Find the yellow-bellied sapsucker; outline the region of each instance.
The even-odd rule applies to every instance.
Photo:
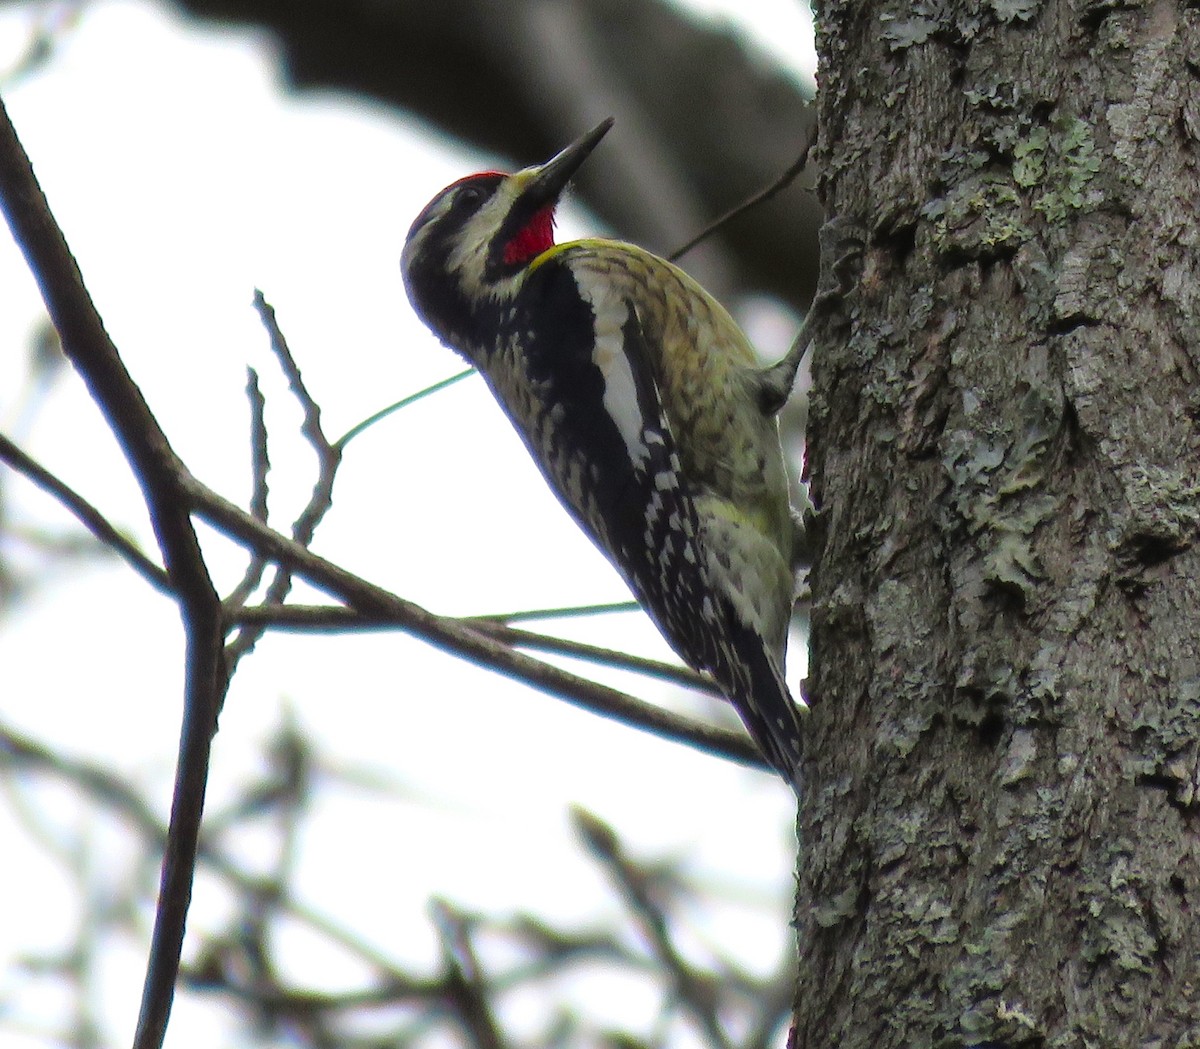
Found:
[[[792,513],[775,414],[789,394],[797,363],[794,353],[775,367],[762,369],[744,335],[724,309],[679,268],[633,245],[594,238],[554,245],[552,227],[555,205],[571,178],[613,123],[608,119],[544,165],[507,175],[491,171],[462,179],[438,193],[413,223],[402,256],[403,277],[413,307],[437,336],[477,367],[560,500],[618,570],[672,647],[690,667],[709,672],[736,709],[765,757],[791,783],[797,783],[800,719],[783,676],[787,629],[793,607],[799,526]]]

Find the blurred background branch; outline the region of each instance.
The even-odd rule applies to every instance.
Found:
[[[779,1039],[791,999],[794,965],[783,934],[778,959],[759,955],[757,976],[688,921],[742,891],[689,876],[686,858],[626,843],[626,833],[580,808],[574,827],[597,868],[595,882],[576,891],[592,910],[578,920],[537,913],[525,902],[486,907],[436,886],[427,932],[438,950],[416,965],[390,913],[382,950],[344,917],[336,893],[314,908],[303,890],[305,844],[319,837],[317,809],[339,792],[399,794],[393,779],[333,759],[283,701],[279,724],[238,778],[225,778],[197,847],[204,912],[190,924],[180,985],[259,1044],[354,1047],[438,1044],[593,1046],[717,1046],[753,1049]],[[261,30],[274,71],[292,88],[370,99],[439,133],[522,164],[544,159],[600,115],[616,115],[620,133],[579,194],[619,235],[667,253],[792,166],[810,136],[805,88],[727,31],[652,0],[376,0],[163,3],[203,25]],[[6,1036],[85,1049],[114,1043],[105,978],[116,956],[143,961],[159,858],[166,842],[161,771],[99,763],[60,740],[28,731],[19,716],[0,724],[1,813],[52,862],[79,908],[64,942],[37,941],[0,971],[0,1006]],[[358,610],[284,605],[293,576],[307,575],[296,600],[311,601],[329,563],[266,543],[268,472],[273,513],[305,549],[328,508],[341,450],[361,426],[331,444],[268,306],[258,302],[277,360],[304,409],[303,433],[320,461],[309,501],[288,514],[286,478],[267,454],[268,417],[281,399],[250,377],[252,494],[248,516],[197,483],[189,495],[209,523],[239,540],[221,614],[242,629],[227,652],[231,665],[280,628],[359,628],[387,620],[389,607],[369,600]],[[15,474],[0,470],[0,600],[31,597],[36,587],[114,549],[161,590],[165,575],[136,539],[140,514],[84,469],[72,475],[77,446],[48,456],[28,430],[75,432],[40,420],[42,402],[75,382],[51,328],[40,324],[31,340],[26,387],[7,394],[0,459],[42,485],[89,529],[31,531],[9,509]],[[765,291],[802,310],[815,280],[815,207],[795,184],[688,255],[684,264],[726,301]],[[700,688],[696,675],[612,648],[522,631],[496,619],[430,616],[425,626],[508,660],[476,659],[561,694],[582,680],[549,665],[535,674],[518,648],[544,650]],[[0,74],[0,89],[50,75],[92,3],[35,4],[28,43]],[[651,729],[746,762],[754,760],[744,736],[665,709],[613,706],[623,693],[597,682],[585,695],[592,708]],[[288,950],[296,931],[350,962],[354,976],[338,982]],[[418,840],[365,816],[355,833],[392,842],[399,876]],[[38,684],[12,704],[12,713],[58,700],[97,703],[122,679],[91,695],[61,696]],[[413,694],[408,716],[441,686],[415,683],[401,661],[386,670],[388,687]],[[514,728],[510,745],[552,768],[561,746]],[[649,1008],[616,1008],[587,989],[613,979]],[[104,614],[125,627],[135,662],[142,628],[115,603]],[[436,806],[439,788],[420,784],[399,801],[414,808]],[[337,688],[370,694],[378,685],[348,666]],[[25,447],[68,469],[78,492],[25,454]],[[688,805],[695,785],[678,776],[665,807]],[[328,210],[359,189],[342,178],[329,188]],[[779,933],[778,899],[751,901]],[[75,658],[77,637],[52,632],[56,652]],[[182,366],[181,331],[171,327],[164,345]],[[463,760],[453,740],[437,737],[448,767]],[[56,993],[58,1011],[24,1007]],[[126,737],[147,729],[109,715]],[[232,427],[212,411],[204,432]],[[213,361],[197,353],[186,362],[211,369]],[[390,618],[413,626],[412,607]],[[481,607],[510,607],[492,596]],[[75,815],[62,819],[63,796]]]
[[[680,246],[712,219],[771,183],[794,163],[810,133],[812,88],[751,49],[732,26],[706,24],[666,0],[175,0],[167,5],[209,24],[260,28],[277,54],[280,75],[292,88],[361,96],[422,121],[434,134],[447,135],[522,165],[544,160],[604,115],[618,119],[604,162],[584,169],[577,190],[587,203],[617,234],[665,255]],[[815,241],[821,214],[811,195],[797,184],[745,216],[684,259],[686,268],[727,304],[743,293],[768,292],[801,312],[816,285]],[[31,52],[43,57],[54,43],[42,32]]]
[[[569,927],[524,913],[484,914],[442,898],[431,903],[431,918],[443,946],[442,960],[422,971],[401,963],[304,901],[296,888],[296,849],[315,793],[337,787],[418,804],[371,770],[342,766],[325,754],[285,707],[274,735],[264,741],[260,771],[244,780],[225,804],[210,814],[199,852],[200,872],[223,922],[205,922],[195,933],[180,977],[186,988],[241,1012],[257,1044],[364,1049],[414,1045],[439,1034],[472,1046],[550,1045],[594,1049],[596,1045],[657,1047],[677,1044],[680,1023],[694,1031],[690,1018],[703,1018],[696,1046],[756,1049],[763,1031],[777,1040],[788,1016],[794,975],[789,957],[755,977],[716,950],[683,952],[674,941],[685,934],[682,917],[722,890],[693,882],[676,861],[632,855],[615,830],[584,809],[571,817],[583,849],[611,879],[619,909],[610,928]],[[70,1005],[54,1035],[60,1045],[86,1049],[103,1044],[93,1021],[106,958],[115,940],[136,943],[146,934],[142,906],[166,832],[143,788],[122,774],[90,764],[0,722],[0,792],[76,889],[81,905],[70,942],[54,954],[25,955],[20,983],[30,997],[48,980],[70,987]],[[561,982],[584,967],[657,989],[656,1021],[643,1029],[621,1020],[617,1009],[577,1010],[561,1004]],[[280,953],[281,938],[296,926],[353,960],[363,976],[342,987],[309,984]],[[502,1003],[531,993],[542,1002],[534,1034],[505,1026]],[[137,840],[118,869],[98,862],[102,841],[118,826]],[[68,787],[79,801],[81,817],[66,826],[46,802],[46,786]],[[234,856],[248,833],[258,841],[257,854],[270,860],[253,872]],[[19,1000],[6,1004],[11,1021],[23,1016]]]

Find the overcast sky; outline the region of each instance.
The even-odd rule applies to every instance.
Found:
[[[273,303],[333,437],[383,406],[462,367],[414,319],[402,293],[396,260],[410,220],[445,182],[503,161],[431,144],[398,114],[344,100],[282,95],[267,52],[251,34],[199,32],[146,3],[91,3],[44,69],[5,92],[7,106],[109,330],[177,450],[200,478],[243,504],[249,492],[245,366],[259,369],[270,403],[273,523],[284,528],[312,485],[312,463],[250,302],[255,286]],[[394,634],[335,639],[269,636],[234,679],[216,743],[211,805],[219,805],[251,769],[284,704],[336,762],[376,770],[410,792],[400,799],[338,789],[324,795],[303,846],[299,893],[407,964],[437,957],[425,902],[433,892],[486,911],[532,910],[562,922],[613,914],[611,894],[570,835],[565,811],[578,802],[613,823],[638,853],[682,858],[690,870],[726,887],[730,902],[690,917],[697,935],[740,955],[750,968],[768,968],[786,943],[793,853],[791,794],[780,782],[612,724]],[[469,380],[378,426],[353,443],[315,549],[407,598],[454,615],[621,600],[627,591],[556,504],[478,380]],[[0,716],[43,741],[138,777],[165,813],[179,721],[181,637],[175,608],[114,562],[58,575],[0,625]],[[29,374],[27,348],[41,312],[35,287],[5,229],[0,232],[0,427],[153,550],[137,487],[80,382],[65,372],[32,420],[18,410]],[[78,900],[56,865],[29,838],[0,794],[0,837],[7,891],[0,895],[0,1000],[17,1001],[32,1023],[53,1015],[55,996],[11,962],[19,954],[60,944]],[[123,1041],[133,1027],[143,960],[136,944],[114,944],[105,1017]],[[665,658],[670,653],[639,613],[563,626],[573,636]],[[759,11],[758,39],[776,54],[806,29],[790,3],[711,3],[700,5]],[[226,1044],[229,1034],[204,1003],[181,996],[170,1046]],[[49,499],[7,476],[3,487],[14,519],[69,533],[73,524]],[[285,952],[307,983],[327,982],[343,962],[299,934],[295,950]],[[68,831],[77,831],[81,814],[71,799],[45,790],[25,799]],[[241,552],[208,537],[205,546],[224,591],[242,572]],[[19,50],[24,25],[21,7],[0,8],[0,66]],[[131,862],[121,835],[100,829],[94,847],[109,871]],[[611,673],[606,679],[646,696],[691,709],[691,697]],[[199,883],[191,928],[219,925],[223,902]],[[559,228],[565,238],[597,227],[569,210]],[[0,553],[30,572],[39,567],[18,542]],[[798,652],[788,675],[793,684],[804,668]],[[651,1008],[628,991],[628,1009]]]

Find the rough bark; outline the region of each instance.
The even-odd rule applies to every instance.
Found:
[[[1200,869],[1197,833],[1197,732],[1200,727],[1200,488],[1197,203],[1200,185],[1200,10],[1179,0],[1108,2],[1001,0],[902,5],[824,1],[818,11],[822,200],[842,222],[841,287],[833,293],[816,355],[810,454],[823,554],[814,576],[809,767],[800,820],[800,976],[796,1047],[1020,1046],[1200,1046]]]

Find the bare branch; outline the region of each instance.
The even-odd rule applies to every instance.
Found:
[[[268,478],[270,466],[267,430],[265,420],[265,399],[259,386],[257,372],[252,368],[247,368],[247,385],[246,390],[251,412],[251,458],[252,490],[249,513],[265,524],[269,521],[269,493]],[[260,556],[252,555],[240,582],[225,600],[226,608],[241,608],[260,584],[267,562]],[[227,647],[226,655],[230,668],[236,665],[237,658],[231,658]]]
[[[265,419],[265,398],[259,386],[258,375],[254,368],[248,367],[246,391],[251,411],[251,453],[252,491],[249,509],[252,515],[264,523],[269,521],[269,492],[268,479],[270,466],[268,434]]]
[[[756,768],[768,768],[750,740],[742,733],[695,724],[687,719],[515,651],[468,624],[451,617],[443,617],[396,596],[330,562],[257,522],[254,518],[191,476],[189,494],[197,512],[205,521],[242,544],[281,562],[318,589],[343,601],[363,617],[386,620],[429,643],[482,666],[499,671],[582,708],[639,727],[660,736]]]
[[[757,1008],[757,1016],[743,1040],[743,1049],[770,1049],[775,1043],[775,1033],[790,1018],[797,993],[796,972],[796,960],[793,952],[785,952],[778,970],[771,978],[759,981],[755,1001]]]
[[[303,545],[308,545],[320,521],[332,502],[332,491],[334,479],[342,454],[341,448],[328,440],[322,428],[319,406],[304,384],[300,371],[277,321],[274,309],[265,299],[262,292],[256,289],[254,297],[254,305],[270,338],[270,345],[296,399],[302,408],[304,415],[301,431],[316,454],[319,466],[319,476],[309,503],[293,526],[293,537]]]
[[[180,604],[186,639],[185,696],[169,836],[163,862],[159,901],[134,1049],[155,1049],[162,1044],[171,1007],[192,883],[211,743],[220,704],[229,683],[222,657],[221,609],[190,518],[186,483],[187,471],[174,452],[141,393],[128,374],[90,298],[77,265],[39,187],[27,157],[0,102],[0,204],[37,283],[68,358],[78,370],[120,444],[140,484],[173,589]]]
[[[810,125],[807,137],[796,160],[772,183],[743,202],[710,223],[683,245],[667,256],[668,261],[676,262],[683,256],[737,217],[766,202],[790,185],[806,166],[813,142],[815,125]]]
[[[58,501],[78,519],[97,540],[113,550],[157,591],[174,597],[167,573],[150,559],[130,540],[105,518],[101,512],[52,473],[25,453],[5,436],[0,433],[0,459]]]
[[[53,776],[82,790],[90,797],[118,813],[157,849],[165,847],[168,832],[150,805],[128,784],[110,770],[82,760],[68,758],[0,721],[0,772],[8,767],[27,772],[32,770]],[[390,960],[357,934],[345,929],[320,912],[290,897],[279,904],[286,913],[332,941],[380,972],[398,980],[403,975]],[[262,893],[265,883],[262,877],[240,866],[206,834],[200,844],[198,856],[213,871],[243,893]]]
[[[268,771],[231,804],[225,820],[208,815],[198,861],[236,896],[227,928],[201,936],[195,963],[181,969],[181,986],[223,995],[245,1008],[259,1037],[287,1030],[296,1044],[377,1046],[408,1044],[398,1031],[365,1042],[330,1025],[342,1022],[358,1025],[375,1009],[381,1022],[401,1004],[415,1023],[407,1031],[431,1030],[451,1015],[477,1039],[471,1044],[490,1044],[480,1026],[507,994],[565,976],[572,967],[598,962],[647,977],[663,987],[665,1010],[694,1012],[678,993],[678,973],[665,967],[652,940],[650,951],[630,947],[629,936],[610,931],[554,929],[541,919],[519,915],[506,919],[466,913],[435,901],[434,917],[451,960],[436,976],[420,975],[390,960],[346,930],[313,913],[294,894],[290,844],[311,781],[310,771],[326,765],[286,718],[269,750]],[[166,833],[150,805],[123,778],[108,769],[55,752],[0,723],[0,784],[30,784],[43,775],[75,786],[94,806],[114,809],[135,833],[157,847]],[[343,946],[371,970],[361,986],[332,993],[289,983],[271,942],[284,920],[297,922]],[[777,1031],[793,985],[792,963],[785,957],[778,972],[764,980],[729,972],[722,964],[691,971],[697,993],[711,992],[720,1017],[747,1016],[752,1037]],[[624,896],[630,880],[666,924],[677,901],[685,903],[696,890],[669,865],[648,865],[627,855],[608,828],[590,816],[588,848],[603,847],[605,869],[619,856],[624,872],[614,879]],[[246,819],[261,827],[264,816],[273,820],[278,859],[269,873],[251,873],[236,865],[221,848],[217,825],[233,830]],[[501,961],[485,973],[475,946],[486,938],[501,945]],[[50,962],[68,978],[87,979],[88,972],[66,971],[67,958]],[[763,1049],[769,1042],[742,1042],[742,1049]],[[630,906],[632,916],[645,932],[646,918]],[[118,905],[127,923],[135,913],[127,904]],[[68,839],[63,862],[70,862],[75,843]],[[33,833],[48,833],[33,814]],[[589,1040],[547,1044],[595,1044]]]
[[[472,1045],[481,1049],[505,1049],[505,1042],[497,1026],[489,1004],[488,993],[472,941],[469,921],[446,901],[434,898],[429,907],[441,944],[449,999]]]
[[[636,656],[620,651],[535,632],[511,628],[488,617],[468,617],[457,620],[489,636],[518,648],[556,653],[672,682],[719,697],[721,693],[711,680],[684,666]],[[289,604],[278,606],[251,606],[238,611],[235,622],[262,624],[281,630],[337,633],[384,629],[402,624],[396,620],[363,616],[354,610],[342,606]]]
[[[232,667],[270,624],[271,608],[284,615],[282,603],[296,574],[350,606],[331,615],[352,617],[357,624],[385,621],[460,657],[507,674],[586,709],[751,766],[766,767],[744,734],[703,726],[516,651],[516,647],[538,648],[656,674],[696,687],[704,681],[688,671],[526,631],[492,621],[465,622],[432,614],[314,555],[307,547],[331,503],[334,482],[345,444],[393,406],[331,443],[322,431],[319,407],[306,388],[271,308],[258,292],[255,303],[271,336],[271,346],[304,413],[302,432],[317,454],[319,469],[311,498],[294,523],[291,541],[266,526],[268,461],[263,403],[253,371],[249,378],[254,425],[254,494],[248,514],[198,482],[179,460],[109,339],[13,130],[0,105],[0,203],[38,281],[66,353],[84,379],[117,438],[141,486],[166,568],[161,570],[129,543],[90,505],[43,470],[42,485],[156,585],[179,601],[187,643],[184,716],[154,930],[134,1048],[161,1047],[171,1008],[200,837],[211,738]],[[239,634],[224,652],[225,618],[196,537],[192,513],[248,548],[256,564],[233,596],[243,602],[256,589],[267,564],[276,566],[261,618],[241,615]],[[482,1044],[500,1046],[465,918],[444,907],[441,914],[448,965],[452,961],[469,1031]],[[704,982],[682,961],[648,899],[638,912],[650,931],[661,961],[672,971],[681,998],[722,1041],[714,1007],[704,1012]],[[287,848],[279,877],[257,885],[264,909],[284,906],[281,887],[291,870]],[[0,457],[33,477],[40,468],[5,440]]]
[[[646,876],[625,854],[620,842],[611,827],[583,808],[575,807],[572,811],[573,822],[590,852],[602,865],[614,880],[620,894],[641,926],[659,963],[673,982],[680,1004],[692,1014],[714,1046],[731,1049],[731,1044],[718,1017],[716,987],[712,978],[696,971],[677,950],[672,939],[667,915],[655,899]]]
[[[617,650],[510,627],[484,620],[474,622],[475,628],[496,639],[516,647],[561,654],[620,669],[628,670],[676,684],[722,698],[723,694],[712,680],[684,666],[637,656]]]
[[[289,387],[303,410],[302,433],[316,454],[318,465],[318,475],[310,498],[293,524],[292,533],[295,541],[306,547],[310,544],[317,528],[331,506],[336,475],[342,456],[342,447],[327,440],[321,424],[319,406],[306,387],[295,359],[278,324],[274,309],[265,299],[261,291],[255,290],[254,305],[269,336],[271,348],[288,382]],[[226,647],[226,660],[231,669],[253,649],[262,635],[262,628],[246,625],[239,628],[236,636]],[[282,604],[291,588],[292,576],[286,566],[277,565],[264,599],[267,606]],[[253,552],[252,563],[263,558],[261,553]]]
[[[300,1019],[313,1014],[355,1010],[376,1006],[393,1006],[397,1003],[439,1005],[447,999],[448,990],[444,979],[409,977],[390,979],[365,989],[338,993],[318,990],[289,989],[249,985],[233,978],[232,969],[216,952],[210,952],[194,966],[185,966],[181,972],[181,982],[186,986],[205,991],[218,990],[263,1012]]]

